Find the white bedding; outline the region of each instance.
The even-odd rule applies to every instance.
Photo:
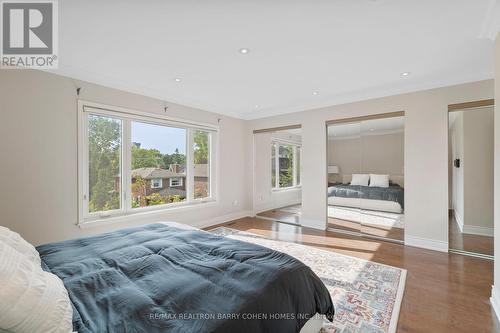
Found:
[[[355,198],[335,197],[331,196],[333,197],[328,197],[328,205],[349,207],[356,208],[360,208],[370,210],[390,212],[397,213],[402,213],[403,211],[401,206],[398,202],[383,200],[363,199]]]

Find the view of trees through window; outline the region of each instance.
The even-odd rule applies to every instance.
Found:
[[[201,199],[210,196],[209,180],[210,178],[210,165],[209,161],[210,157],[210,134],[205,131],[195,130],[193,139],[194,143],[193,151],[194,157],[194,199]]]
[[[135,208],[167,204],[186,201],[188,194],[187,152],[188,132],[187,128],[178,128],[155,124],[132,121],[127,122],[113,117],[89,114],[87,118],[88,136],[88,182],[89,188],[88,209],[89,213],[116,210],[122,209],[122,155],[123,147],[130,150],[130,165],[124,167],[129,168],[131,197],[127,201],[128,208]],[[206,131],[193,129],[191,132],[193,145],[191,149],[193,154],[192,169],[192,177],[191,189],[194,199],[200,199],[210,197],[210,164],[211,134]],[[122,142],[124,126],[128,126],[130,141],[126,145]]]
[[[122,144],[121,140],[122,124],[121,120],[101,116],[91,115],[88,117],[89,175],[89,211],[93,212],[115,210],[121,208],[120,190],[121,150]]]
[[[169,179],[186,178],[186,152],[187,130],[183,129],[139,122],[131,122],[131,183],[132,207],[135,208],[159,205],[185,201],[187,196],[185,182],[182,182],[182,186],[169,186],[173,183]]]
[[[300,157],[301,147],[294,145],[285,144],[274,142],[271,145],[271,176],[272,188],[285,188],[300,185]]]

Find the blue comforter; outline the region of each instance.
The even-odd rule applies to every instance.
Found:
[[[379,187],[365,186],[354,185],[344,184],[337,184],[332,186],[328,187],[328,196],[331,197],[357,198],[366,199],[392,201],[396,202],[400,204],[402,209],[404,209],[404,189],[398,185],[393,184],[386,188]]]
[[[219,236],[199,230],[185,230],[159,223],[141,227],[126,229],[97,236],[38,246],[44,268],[60,277],[67,289],[74,308],[74,329],[81,333],[94,332],[253,332],[298,332],[308,319],[316,313],[326,314],[329,319],[333,319],[334,309],[330,295],[323,283],[307,266],[290,256],[264,247]]]

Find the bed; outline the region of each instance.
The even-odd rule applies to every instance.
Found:
[[[99,332],[298,332],[316,325],[316,333],[319,313],[332,321],[334,309],[330,294],[320,279],[305,265],[291,256],[264,247],[219,236],[194,228],[172,223],[156,223],[91,237],[37,246],[43,269],[56,275],[63,281],[73,307],[73,328],[80,333]]]
[[[348,181],[341,183],[332,185],[328,187],[328,205],[345,207],[360,208],[367,210],[380,211],[400,214],[404,212],[404,189],[402,185],[402,179],[394,177],[391,182],[388,188],[354,185],[350,185]]]

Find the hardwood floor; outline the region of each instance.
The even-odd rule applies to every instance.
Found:
[[[462,233],[459,228],[452,213],[450,214],[449,223],[449,243],[450,249],[454,249],[466,251],[476,253],[484,254],[493,256],[494,252],[494,238],[490,237],[477,235],[467,234]]]
[[[292,205],[278,208],[262,212],[257,214],[258,217],[262,217],[288,223],[296,224],[300,224],[300,219],[301,203],[296,205]]]
[[[390,227],[378,225],[363,224],[356,222],[328,217],[328,227],[352,232],[361,233],[365,233],[363,234],[379,237],[383,237],[400,241],[404,241],[404,228]]]
[[[405,290],[399,317],[397,332],[500,332],[500,325],[489,303],[489,299],[493,282],[493,261],[453,254],[443,253],[363,238],[349,236],[331,232],[312,229],[254,218],[244,218],[224,224],[228,227],[261,235],[270,238],[291,241],[402,268],[408,271]]]

